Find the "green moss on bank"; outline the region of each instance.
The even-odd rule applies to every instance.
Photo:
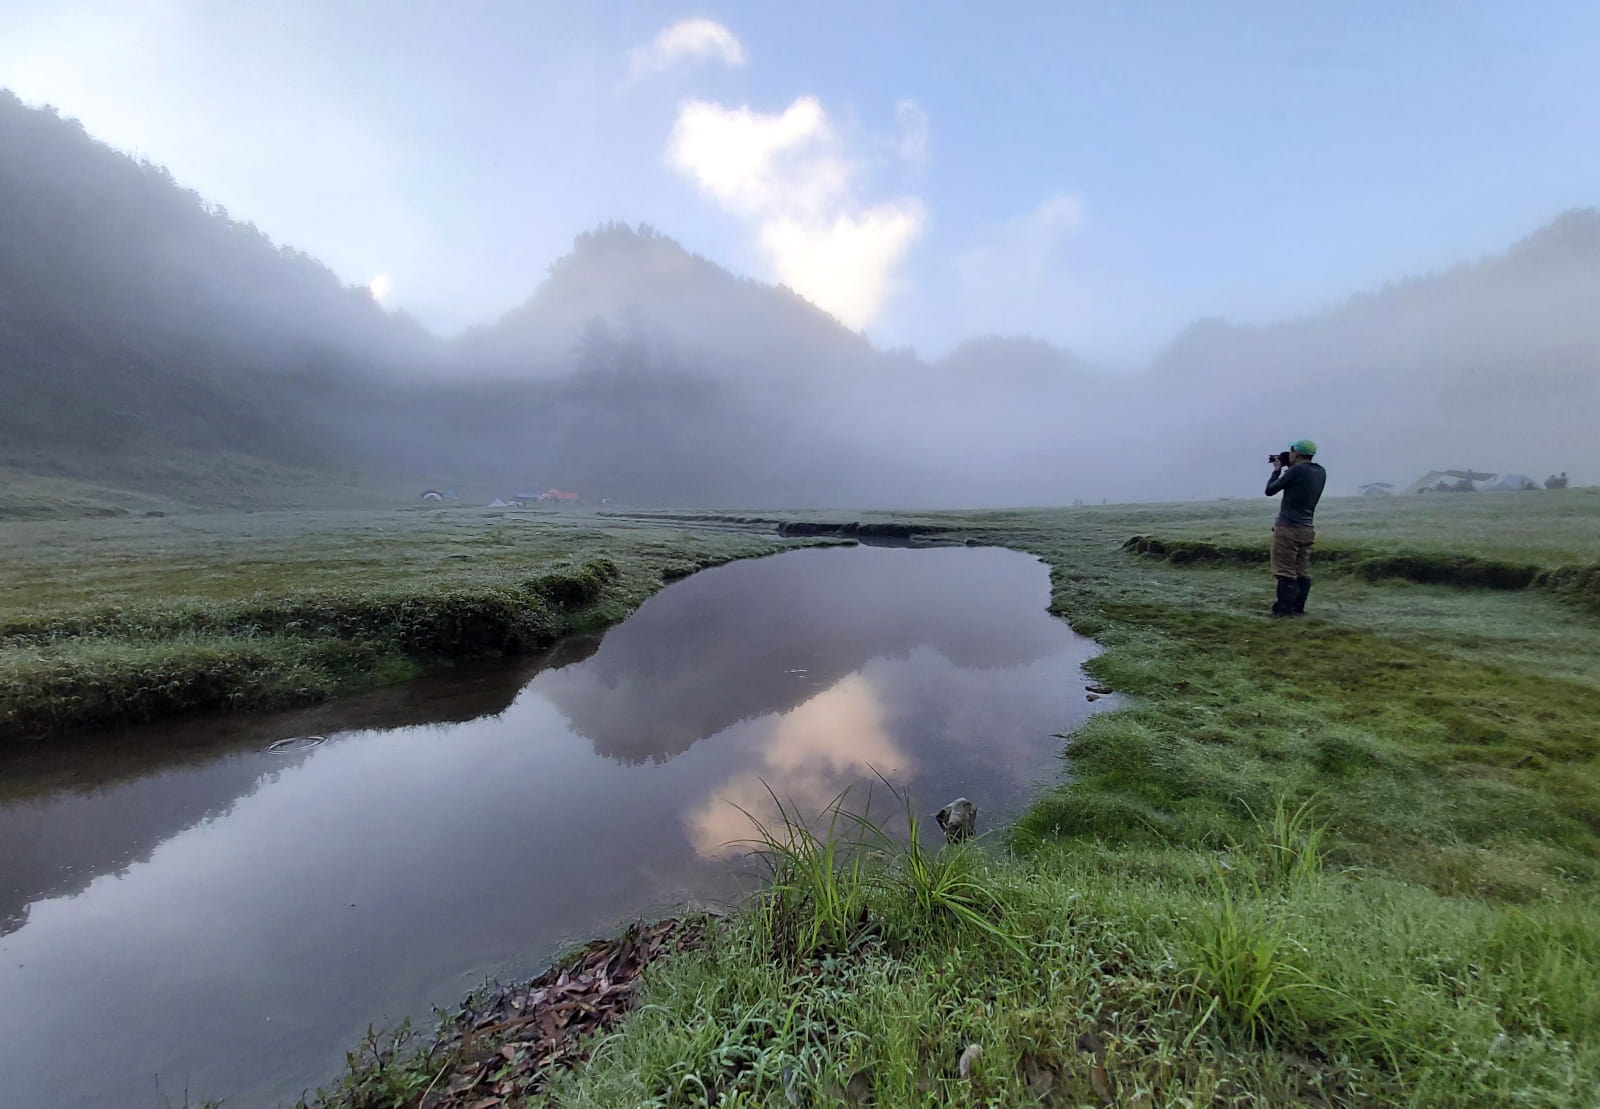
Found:
[[[1600,602],[1600,566],[1569,566],[1546,568],[1534,563],[1521,563],[1450,552],[1410,551],[1377,552],[1351,547],[1342,547],[1316,554],[1318,572],[1346,573],[1368,581],[1398,580],[1422,584],[1506,590],[1542,588],[1593,607]],[[1269,553],[1265,545],[1237,546],[1194,540],[1171,540],[1142,535],[1129,538],[1122,548],[1136,554],[1153,556],[1177,564],[1208,563],[1266,565]]]
[[[770,553],[785,545],[757,532],[704,534],[620,524],[597,528],[575,519],[506,521],[501,513],[272,514],[9,525],[0,530],[0,549],[10,557],[0,583],[0,741],[42,739],[72,731],[155,720],[188,713],[274,709],[309,704],[343,693],[408,679],[441,662],[540,651],[561,636],[619,621],[668,579],[730,559]]]

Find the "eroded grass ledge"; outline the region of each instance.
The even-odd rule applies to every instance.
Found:
[[[26,547],[26,524],[7,524],[12,553],[0,596],[0,742],[36,741],[62,734],[196,713],[287,708],[405,679],[458,660],[521,654],[546,648],[562,636],[615,623],[666,582],[711,565],[794,546],[753,530],[708,534],[620,524],[597,528],[572,521],[505,521],[503,516],[387,513],[286,519],[210,517],[31,525],[54,545],[38,555]]]

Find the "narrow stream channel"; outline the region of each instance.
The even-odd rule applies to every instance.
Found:
[[[732,900],[751,887],[753,868],[737,843],[750,829],[739,809],[771,813],[763,783],[812,812],[849,786],[862,798],[876,771],[910,792],[924,813],[961,794],[979,804],[982,829],[999,827],[1062,769],[1060,732],[1089,714],[1079,670],[1095,646],[1048,613],[1048,570],[1035,558],[1000,548],[801,550],[710,570],[668,587],[607,634],[565,642],[545,660],[477,668],[299,713],[183,724],[0,753],[0,1098],[7,1106],[142,1109],[224,1097],[229,1109],[281,1106],[334,1077],[364,1030],[452,1004],[487,976],[529,976],[563,944],[687,902]],[[322,743],[273,744],[315,734]]]

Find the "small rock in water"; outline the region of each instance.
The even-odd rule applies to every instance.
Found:
[[[1091,692],[1086,694],[1086,700],[1089,702],[1095,702],[1103,695]]]
[[[289,751],[296,752],[309,749],[326,742],[326,737],[317,735],[291,737],[274,741],[266,746],[263,750],[267,752],[280,752]]]
[[[936,821],[944,832],[948,841],[952,843],[968,838],[975,833],[978,810],[972,802],[963,796],[952,801],[937,813],[935,817]]]
[[[1108,695],[1116,691],[1111,688],[1101,683],[1090,684],[1085,687],[1088,692],[1100,695]]]

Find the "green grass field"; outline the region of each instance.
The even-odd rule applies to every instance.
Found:
[[[454,660],[536,650],[563,634],[619,621],[667,580],[734,558],[770,553],[799,543],[742,530],[687,532],[657,524],[509,511],[416,508],[366,511],[302,511],[0,521],[0,742],[44,740],[67,732],[194,712],[287,707],[406,678]]]
[[[1592,1106],[1600,1103],[1600,636],[1591,568],[1600,563],[1600,494],[1572,492],[1326,502],[1318,545],[1329,555],[1303,620],[1266,620],[1271,578],[1247,553],[1265,547],[1270,501],[848,517],[958,528],[952,536],[1035,551],[1052,565],[1053,609],[1105,646],[1090,669],[1128,699],[1066,740],[1071,777],[1045,793],[1015,827],[961,851],[880,850],[874,866],[838,868],[851,851],[777,829],[774,889],[729,921],[707,948],[655,965],[640,1010],[535,1100],[553,1105]],[[353,672],[373,682],[427,662],[391,626],[405,599],[471,598],[543,605],[550,626],[617,619],[664,580],[701,565],[779,548],[770,535],[694,524],[417,510],[362,514],[263,514],[0,524],[0,608],[5,614],[0,697],[30,698],[32,676],[53,667],[119,665],[120,652],[246,651],[243,617],[271,626],[274,665],[343,641],[332,616],[312,635],[273,624],[274,611],[359,613],[376,662]],[[354,1070],[323,1095],[328,1106],[455,1105],[429,1083],[448,1063],[421,1043],[416,1055]],[[1526,589],[1421,583],[1416,577],[1490,562],[1534,566]],[[1135,534],[1217,555],[1187,562],[1123,549]],[[593,596],[570,582],[603,557],[618,567]],[[348,687],[352,676],[328,663],[326,692]],[[550,596],[575,587],[581,604],[552,607]]]

